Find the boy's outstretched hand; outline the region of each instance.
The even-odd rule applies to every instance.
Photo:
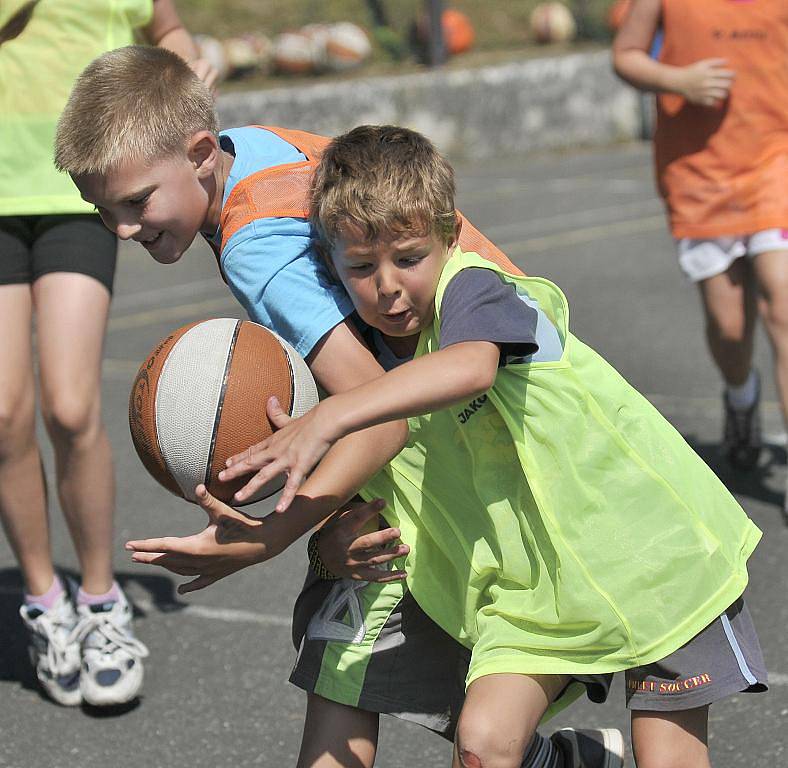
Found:
[[[319,404],[300,418],[293,419],[286,414],[275,397],[271,397],[267,404],[267,414],[277,431],[267,439],[228,459],[226,468],[219,473],[219,479],[224,482],[255,472],[245,486],[235,493],[234,499],[240,503],[252,496],[258,489],[280,474],[287,473],[287,480],[275,509],[276,512],[284,512],[289,506],[307,475],[319,462],[331,446],[339,437],[330,416],[330,399]]]
[[[319,530],[318,552],[323,565],[336,577],[382,583],[406,579],[405,570],[384,570],[379,567],[409,553],[409,546],[398,541],[401,532],[396,528],[378,529],[377,523],[379,515],[384,506],[383,499],[367,503],[350,503],[344,511],[338,512]],[[374,531],[364,532],[370,524],[374,526]]]
[[[248,516],[214,498],[203,485],[199,485],[196,491],[198,502],[208,515],[209,523],[203,531],[193,535],[182,537],[166,537],[126,542],[125,548],[133,552],[132,558],[134,562],[160,566],[178,575],[195,577],[190,581],[178,586],[178,594],[184,594],[204,588],[233,573],[257,562],[265,551],[265,547],[254,538],[254,532],[262,525],[262,521]]]

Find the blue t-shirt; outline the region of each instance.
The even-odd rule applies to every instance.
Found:
[[[221,268],[231,290],[251,319],[273,330],[293,346],[305,358],[325,334],[353,312],[353,305],[342,287],[331,282],[326,267],[313,248],[311,228],[307,219],[284,217],[270,217],[255,220],[234,232],[220,255]],[[235,156],[224,190],[223,207],[237,182],[252,174],[275,166],[306,160],[305,156],[293,146],[270,131],[253,127],[244,127],[220,132],[221,147]],[[211,242],[221,245],[221,231],[217,231]]]

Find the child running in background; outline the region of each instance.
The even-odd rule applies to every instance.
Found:
[[[354,308],[341,286],[334,283],[312,246],[308,212],[308,186],[315,160],[328,140],[304,132],[252,126],[217,133],[212,96],[178,57],[161,50],[132,46],[100,56],[80,76],[59,124],[55,157],[60,167],[72,173],[85,199],[96,205],[106,225],[124,239],[138,240],[161,264],[177,262],[200,231],[214,247],[223,276],[251,316],[286,338],[308,361],[317,381],[329,392],[340,392],[384,373],[358,335],[349,317]],[[374,763],[379,712],[395,714],[452,737],[468,661],[466,649],[427,618],[400,582],[387,588],[356,583],[352,592],[368,633],[362,655],[370,661],[367,675],[357,674],[348,686],[348,676],[327,664],[309,704],[299,765],[329,766],[331,755],[347,755],[347,766],[369,768]],[[271,532],[287,543],[332,513],[360,485],[371,463],[381,467],[403,447],[406,425],[386,424],[341,442],[310,480],[311,497],[301,495],[290,515],[281,517]],[[550,739],[534,736],[523,764],[529,768],[553,768],[557,765],[612,768],[621,766],[621,733],[611,730],[583,732],[566,729]],[[300,603],[299,618],[323,606],[319,588]],[[464,240],[487,252],[494,247],[465,222]],[[350,712],[357,717],[352,739],[332,718]],[[429,687],[424,686],[423,665],[431,659],[446,676],[434,676]],[[403,574],[364,569],[366,577],[391,582]],[[395,546],[374,556],[375,563],[386,562],[407,549]],[[340,639],[324,644],[327,653],[341,656],[349,646]],[[606,695],[609,676],[594,675],[599,697]],[[243,567],[242,559],[226,559],[223,576]],[[390,542],[397,530],[370,534],[376,543]],[[217,528],[211,524],[204,536],[215,545]],[[361,508],[361,514],[378,514],[379,507]],[[190,591],[210,582],[199,581],[180,591]],[[417,657],[423,666],[408,666]],[[396,643],[397,654],[386,653]]]
[[[635,756],[639,765],[708,767],[707,729],[709,704],[735,692],[764,690],[766,675],[757,638],[742,597],[747,581],[746,562],[761,534],[722,484],[672,427],[600,357],[570,333],[566,297],[548,280],[512,275],[491,262],[456,248],[458,234],[452,169],[423,136],[401,128],[363,126],[333,141],[323,154],[313,182],[312,213],[321,242],[389,372],[373,382],[325,400],[303,418],[290,421],[273,408],[280,431],[229,465],[225,479],[257,470],[244,492],[284,469],[303,475],[336,439],[376,424],[409,416],[410,442],[361,492],[387,500],[386,516],[412,548],[405,565],[412,595],[436,623],[472,649],[464,704],[456,733],[455,767],[518,766],[539,719],[577,677],[625,670]],[[203,585],[221,576],[238,545],[238,567],[273,556],[292,539],[305,502],[298,494],[295,520],[289,526],[276,514],[238,534],[244,544],[223,543],[202,534],[190,539],[131,542],[135,560],[198,573]],[[202,485],[198,493],[215,520],[238,514],[206,494]],[[315,475],[325,476],[325,458],[300,491],[310,498]]]
[[[723,446],[730,463],[738,469],[749,469],[756,465],[761,447],[759,403],[761,387],[757,371],[752,368],[753,340],[757,304],[773,348],[777,388],[784,419],[788,414],[788,55],[788,5],[782,0],[759,0],[755,2],[717,2],[713,0],[636,0],[613,45],[616,74],[637,88],[657,92],[657,125],[654,140],[656,174],[678,250],[679,265],[686,276],[698,285],[705,316],[708,347],[725,383],[724,402],[725,422]],[[658,61],[648,57],[652,41],[660,26],[665,35]],[[783,508],[788,521],[788,494]]]
[[[0,357],[0,519],[22,572],[25,596],[20,613],[30,635],[30,651],[40,685],[53,700],[64,705],[114,705],[134,699],[142,683],[145,646],[133,637],[130,606],[112,574],[113,520],[115,497],[112,458],[101,415],[101,357],[115,270],[116,240],[66,177],[56,172],[52,162],[55,126],[76,77],[88,62],[106,49],[130,43],[139,31],[152,43],[172,50],[184,57],[209,86],[217,73],[202,59],[170,0],[31,0],[0,3],[0,317],[3,339]],[[54,450],[58,497],[79,559],[82,584],[73,596],[53,567],[49,536],[46,486],[35,430],[35,388],[31,335],[35,317],[42,415]]]

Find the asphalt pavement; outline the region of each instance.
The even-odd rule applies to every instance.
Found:
[[[131,706],[109,711],[60,708],[40,696],[28,665],[18,610],[21,582],[6,541],[0,539],[0,765],[15,768],[234,768],[295,765],[306,698],[286,680],[295,655],[290,639],[290,611],[305,571],[305,541],[297,544],[273,562],[240,573],[186,599],[173,592],[177,581],[158,569],[134,565],[121,547],[128,538],[192,532],[203,527],[201,511],[163,491],[146,473],[133,451],[127,426],[127,398],[134,373],[150,348],[173,328],[200,318],[244,315],[220,279],[210,250],[198,242],[177,266],[158,266],[135,244],[121,247],[104,370],[104,413],[116,460],[118,503],[115,543],[117,575],[137,609],[137,633],[150,648],[142,697]],[[570,299],[573,332],[604,355],[667,416],[734,492],[765,535],[750,562],[751,583],[746,594],[769,667],[772,687],[767,695],[738,695],[711,708],[711,753],[716,768],[769,768],[788,764],[788,662],[783,647],[788,615],[786,596],[788,532],[779,514],[784,484],[785,439],[773,388],[768,342],[759,334],[756,359],[764,374],[764,418],[769,444],[758,467],[745,477],[732,474],[721,460],[718,445],[721,426],[720,384],[705,348],[702,318],[695,290],[681,278],[653,184],[649,149],[636,145],[459,166],[459,203],[465,214],[529,273],[557,281]],[[450,765],[450,745],[419,727],[383,718],[378,763],[381,768],[415,765],[431,768]],[[605,706],[579,702],[546,726],[616,726],[629,734],[620,676]],[[55,563],[68,573],[75,573],[76,560],[56,501],[51,493]],[[52,454],[44,441],[44,459],[52,477]]]

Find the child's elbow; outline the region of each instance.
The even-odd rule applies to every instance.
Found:
[[[409,437],[409,428],[407,420],[401,419],[391,423],[392,431],[392,440],[396,448],[395,454],[399,453],[404,448],[408,441]]]
[[[478,394],[486,393],[491,388],[492,388],[495,382],[497,374],[497,368],[493,369],[484,369],[480,371],[477,376],[477,385],[475,388]]]

